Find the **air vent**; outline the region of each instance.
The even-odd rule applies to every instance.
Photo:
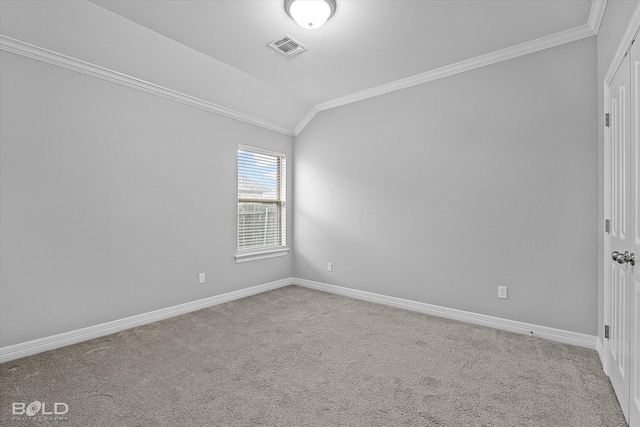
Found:
[[[269,46],[286,55],[291,56],[304,52],[309,49],[288,35],[282,37],[269,43],[268,46]]]

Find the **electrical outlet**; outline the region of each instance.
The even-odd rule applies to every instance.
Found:
[[[505,286],[498,286],[498,298],[505,299],[507,299],[507,287]]]
[[[199,273],[199,282],[197,283],[201,284],[205,283],[205,273]]]
[[[332,272],[333,271],[333,267],[332,263],[327,263],[327,270],[328,272]]]

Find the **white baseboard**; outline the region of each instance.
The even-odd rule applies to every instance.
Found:
[[[198,300],[89,327],[0,348],[0,364],[9,361],[115,333],[124,330],[235,300],[293,284],[303,287],[410,310],[522,334],[535,336],[555,341],[597,350],[601,360],[604,360],[604,351],[597,337],[589,335],[541,326],[479,314],[393,297],[297,278],[287,278],[240,290]]]
[[[235,300],[289,285],[294,281],[290,278],[267,283],[240,290],[198,300],[113,321],[51,336],[0,348],[0,364],[9,361],[88,340],[112,334],[127,329],[161,320]]]
[[[533,334],[534,336],[567,344],[596,349],[597,337],[585,334],[573,332],[531,324],[474,313],[393,297],[336,286],[304,279],[293,278],[293,284],[304,287],[377,303],[415,311],[465,322],[527,335]]]

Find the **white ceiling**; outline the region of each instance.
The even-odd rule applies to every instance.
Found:
[[[257,78],[310,104],[317,105],[370,88],[587,24],[592,1],[584,0],[423,0],[414,1],[338,0],[336,14],[322,27],[313,31],[301,28],[284,12],[283,0],[244,0],[198,1],[145,0],[139,1],[91,0],[102,7]],[[267,47],[267,43],[285,34],[290,35],[309,48],[308,52],[292,57],[287,57]]]

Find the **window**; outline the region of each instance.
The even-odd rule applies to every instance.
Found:
[[[286,245],[286,155],[256,148],[240,145],[238,149],[237,165],[238,178],[237,243],[236,263],[285,255],[289,252]]]

